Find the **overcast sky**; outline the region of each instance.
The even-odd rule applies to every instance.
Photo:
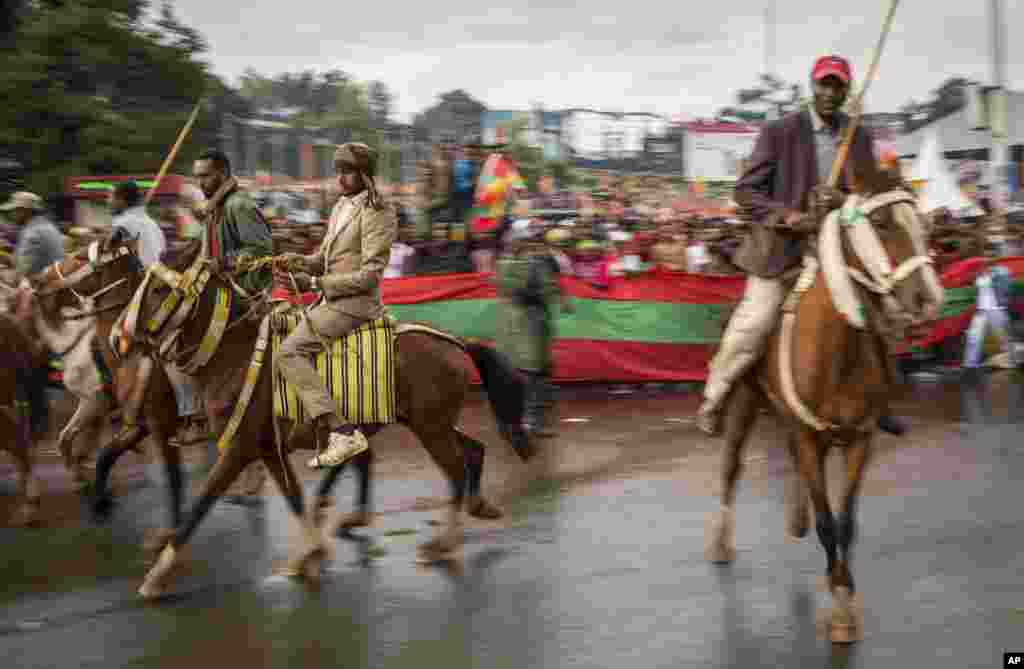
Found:
[[[229,0],[174,0],[179,16],[206,36],[212,46],[207,56],[215,71],[233,82],[248,66],[266,74],[307,68],[340,68],[361,80],[382,79],[397,95],[397,117],[403,121],[432,104],[439,93],[461,87],[491,108],[527,108],[533,100],[553,109],[575,107],[705,116],[733,102],[736,89],[754,84],[765,60],[765,0],[716,0],[709,2],[665,2],[661,0],[520,2],[465,0],[422,2],[275,0],[245,3]],[[960,75],[992,81],[989,0],[902,0],[877,78],[868,94],[868,111],[894,111],[911,96],[920,99],[947,77]],[[889,0],[858,2],[831,0],[777,0],[774,69],[785,80],[806,82],[814,57],[834,52],[851,58],[857,79],[865,73]],[[1024,45],[1008,30],[1011,42],[1006,50],[1008,84],[1013,88],[1024,88]],[[1003,0],[1007,25],[1024,25],[1024,2]]]

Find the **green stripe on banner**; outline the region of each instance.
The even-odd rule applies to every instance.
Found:
[[[643,343],[688,344],[713,344],[719,342],[721,331],[720,316],[722,305],[590,300],[573,300],[576,310],[575,314],[558,316],[555,326],[556,337],[560,339],[586,339],[604,341],[623,341]],[[494,300],[456,300],[452,301],[401,305],[392,303],[386,308],[398,319],[405,322],[422,321],[457,336],[494,339],[498,303]]]

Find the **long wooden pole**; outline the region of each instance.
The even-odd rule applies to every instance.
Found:
[[[148,191],[144,199],[144,205],[148,205],[154,195],[158,189],[170,166],[173,162],[177,153],[191,129],[198,115],[202,102],[202,98],[197,102],[190,117],[181,131],[175,143],[163,163],[158,173],[153,185]]]
[[[882,51],[891,29],[895,12],[900,0],[892,0],[877,44],[875,48],[871,64],[864,80],[863,85],[856,98],[853,105],[853,113],[843,142],[834,159],[829,177],[828,184],[832,189],[836,186],[862,115],[863,100],[868,89],[876,75]]]

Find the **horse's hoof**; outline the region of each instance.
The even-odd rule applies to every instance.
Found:
[[[470,516],[479,519],[490,520],[494,520],[502,518],[503,514],[501,510],[489,503],[486,499],[479,497],[473,501],[468,505],[467,512]]]
[[[708,562],[721,565],[730,564],[735,561],[736,553],[735,549],[724,545],[716,544],[705,549],[705,556]]]
[[[708,561],[715,564],[728,564],[735,560],[736,553],[734,545],[734,532],[732,511],[724,507],[712,515],[707,532],[708,540],[705,550],[705,556]]]
[[[841,644],[850,644],[859,642],[862,638],[859,628],[855,625],[844,625],[833,622],[829,626],[829,638],[832,643]]]
[[[833,643],[844,644],[854,643],[861,640],[861,627],[855,607],[852,593],[848,587],[836,587],[833,595],[834,605],[828,621],[829,637]]]
[[[162,597],[164,592],[164,588],[145,582],[137,591],[142,598],[148,601],[154,601]]]
[[[449,532],[436,537],[422,544],[418,548],[418,561],[423,564],[427,564],[447,558],[453,552],[459,548],[462,544],[460,536],[452,532]]]
[[[794,516],[788,520],[786,532],[787,538],[792,541],[799,541],[805,537],[809,529],[809,519],[805,510],[801,518]]]
[[[162,596],[166,588],[166,581],[177,565],[177,553],[172,544],[167,544],[162,550],[156,563],[148,572],[138,592],[142,597],[148,600],[156,599]]]

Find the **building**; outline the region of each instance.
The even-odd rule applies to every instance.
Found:
[[[284,177],[295,179],[317,179],[328,178],[333,175],[333,156],[336,145],[350,140],[351,132],[345,129],[308,128],[295,125],[283,120],[272,120],[266,117],[243,118],[229,115],[223,121],[221,135],[221,147],[231,162],[234,170],[240,176],[252,177],[259,176]]]
[[[637,157],[643,153],[648,136],[665,136],[669,125],[668,120],[658,115],[640,112],[610,112],[576,108],[561,111],[561,142],[571,157],[589,162],[597,161],[620,160]]]
[[[482,133],[481,123],[483,113],[487,111],[487,107],[462,90],[458,89],[441,95],[438,103],[418,115],[412,124],[420,131],[425,133],[427,141],[432,144],[444,141],[462,142],[472,137],[480,137]]]
[[[542,150],[545,160],[554,162],[562,160],[565,155],[562,144],[562,112],[546,111],[538,107],[530,111],[516,110],[486,110],[481,116],[481,139],[484,144],[497,144],[510,140],[509,133],[515,129],[522,129],[522,138],[528,145]]]
[[[959,161],[964,160],[987,161],[992,139],[990,130],[986,128],[979,129],[977,119],[972,118],[975,114],[970,105],[965,105],[960,110],[931,122],[897,138],[895,142],[897,155],[902,159],[911,159],[916,157],[922,145],[929,129],[935,129],[946,160]],[[1019,164],[1024,158],[1024,92],[1007,92],[1007,126],[1010,148],[1010,162]]]
[[[759,132],[759,125],[700,120],[682,124],[682,160],[684,177],[690,181],[713,182],[735,182],[744,170],[745,162],[752,152]]]

